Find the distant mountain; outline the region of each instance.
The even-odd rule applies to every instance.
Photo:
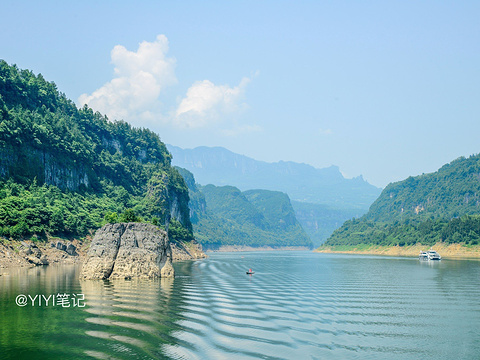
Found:
[[[292,200],[326,205],[333,208],[354,209],[362,209],[366,211],[370,205],[380,194],[381,190],[365,181],[361,176],[351,179],[345,179],[336,166],[318,169],[306,164],[282,161],[274,163],[268,163],[237,154],[221,147],[199,147],[192,149],[184,149],[170,145],[166,146],[173,156],[172,164],[186,169],[192,172],[199,184],[213,184],[218,186],[229,185],[235,186],[242,190],[262,189],[286,192]]]
[[[302,246],[311,247],[312,243],[296,218],[288,196],[284,193],[266,190],[252,190],[243,192],[232,186],[217,186],[211,185],[201,186],[195,183],[194,177],[189,171],[176,167],[178,171],[184,178],[189,189],[190,203],[190,214],[195,237],[205,249],[214,249],[224,245],[241,245],[254,247],[267,246],[273,247],[290,246]]]
[[[471,244],[478,244],[480,240],[480,155],[475,155],[468,158],[461,157],[445,165],[436,172],[408,178],[403,181],[389,184],[370,208],[369,212],[359,219],[347,221],[331,236],[325,245],[351,245],[362,244],[393,245],[405,245],[419,242],[423,244],[433,244],[439,241],[451,243],[465,242]]]
[[[347,220],[360,217],[364,212],[364,210],[356,209],[333,209],[325,205],[308,203],[295,201],[291,201],[292,205],[295,211],[295,215],[302,227],[310,238],[315,247],[319,246],[327,240],[329,236]]]

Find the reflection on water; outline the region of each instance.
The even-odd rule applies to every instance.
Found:
[[[268,252],[264,253],[214,253],[207,260],[175,263],[177,278],[156,280],[78,281],[78,265],[8,270],[9,275],[0,276],[0,358],[11,359],[29,358],[68,359],[94,358],[101,359],[297,359],[312,358],[378,359],[445,358],[480,359],[480,262],[462,261],[419,262],[415,259],[317,254],[302,252]],[[86,307],[18,306],[14,302],[17,295],[58,294],[84,294]],[[249,267],[256,273],[252,277],[244,274]]]
[[[0,277],[0,358],[13,359],[27,359],[70,358],[81,353],[77,346],[86,336],[83,329],[78,326],[83,320],[84,308],[74,307],[70,301],[64,303],[70,307],[52,306],[52,298],[59,294],[75,295],[81,293],[77,272],[77,267],[73,265],[66,265],[61,267],[49,266],[32,268],[2,269],[3,276]],[[37,300],[34,302],[30,301],[23,307],[16,305],[15,298],[21,294]],[[39,305],[39,299],[42,295],[51,299],[47,307],[43,300]]]
[[[168,336],[169,325],[174,318],[170,318],[170,301],[172,294],[174,279],[160,279],[162,280],[102,281],[80,281],[82,290],[88,300],[88,308],[84,310],[89,314],[84,320],[90,324],[91,330],[86,331],[87,336],[92,337],[92,343],[97,345],[86,350],[86,354],[99,359],[108,358],[110,351],[105,352],[105,343],[115,344],[121,355],[126,358],[155,358],[160,357],[159,344],[169,341]]]

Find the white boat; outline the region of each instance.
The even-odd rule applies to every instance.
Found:
[[[419,255],[419,260],[428,260],[428,256],[427,252],[423,251],[421,251]]]
[[[441,260],[441,257],[437,252],[433,250],[429,250],[427,253],[428,257],[428,260]]]
[[[420,252],[419,256],[419,260],[441,260],[441,256],[435,251],[434,250],[430,250],[425,252],[425,251]]]

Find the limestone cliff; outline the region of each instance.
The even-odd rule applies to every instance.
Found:
[[[175,275],[172,265],[172,252],[167,233],[156,226],[144,223],[117,223],[105,225],[97,231],[93,239],[82,268],[80,278],[85,279],[107,279],[150,278],[171,277]]]
[[[5,178],[14,178],[19,180],[36,178],[38,183],[52,185],[59,187],[60,189],[73,191],[78,190],[81,185],[89,188],[89,178],[88,173],[93,171],[86,171],[89,167],[86,165],[68,158],[60,157],[45,149],[38,149],[30,145],[26,145],[19,147],[4,145],[0,147],[0,177]]]

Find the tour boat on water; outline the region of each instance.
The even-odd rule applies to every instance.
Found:
[[[423,251],[421,251],[419,255],[419,260],[428,260],[428,256],[427,252]]]
[[[429,250],[427,253],[429,261],[430,260],[441,260],[441,257],[437,252],[433,250]]]
[[[441,260],[441,256],[435,251],[434,250],[430,250],[425,252],[425,251],[420,252],[419,256],[419,260]]]

